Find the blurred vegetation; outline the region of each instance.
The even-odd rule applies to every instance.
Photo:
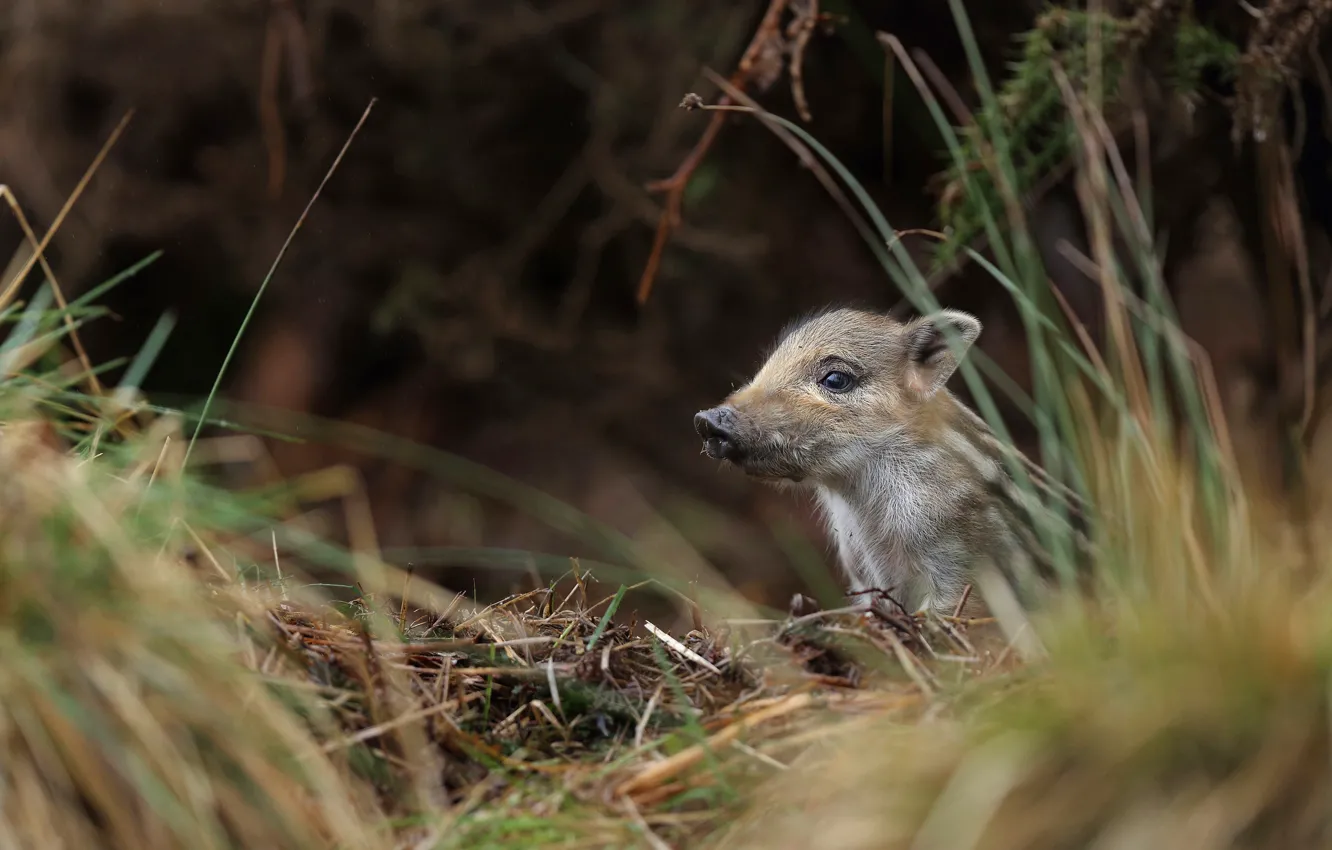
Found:
[[[955,260],[960,247],[983,231],[981,207],[996,205],[1000,199],[996,186],[983,185],[980,196],[965,191],[961,171],[973,172],[983,183],[993,142],[985,129],[997,120],[1003,124],[1018,178],[1017,194],[1025,198],[1054,174],[1066,173],[1077,131],[1060,88],[1060,75],[1079,88],[1098,86],[1098,98],[1110,124],[1122,123],[1134,104],[1125,88],[1133,86],[1129,70],[1145,49],[1154,46],[1160,55],[1148,67],[1162,71],[1163,90],[1155,96],[1197,101],[1205,78],[1219,85],[1234,85],[1241,48],[1172,4],[1143,4],[1125,18],[1054,7],[1040,16],[1034,28],[1018,36],[1019,49],[992,102],[997,115],[984,114],[963,128],[964,161],[949,164],[938,215],[950,239],[940,244],[939,263]],[[1088,55],[1096,44],[1097,56]]]

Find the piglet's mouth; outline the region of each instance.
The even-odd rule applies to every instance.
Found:
[[[746,466],[751,458],[750,452],[743,446],[731,440],[711,436],[703,438],[703,453],[712,460],[728,462],[742,468]]]
[[[733,446],[718,445],[710,441],[705,441],[703,451],[708,457],[734,466],[750,478],[769,482],[786,481],[798,483],[804,480],[804,474],[793,470],[761,453],[750,453],[736,450]]]

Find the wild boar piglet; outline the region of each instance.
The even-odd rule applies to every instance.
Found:
[[[694,426],[708,456],[732,464],[757,480],[812,488],[855,598],[869,605],[888,597],[910,610],[952,613],[979,569],[989,563],[1002,573],[1022,553],[1022,537],[1012,524],[1011,481],[1003,464],[1002,447],[984,421],[954,397],[945,385],[982,330],[976,317],[949,309],[905,323],[866,310],[829,309],[787,327],[755,376],[718,406],[695,414]]]

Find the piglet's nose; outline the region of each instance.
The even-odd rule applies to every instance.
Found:
[[[697,434],[705,440],[715,438],[728,440],[732,438],[734,415],[727,408],[713,408],[696,413],[694,420],[694,424]]]
[[[719,407],[698,412],[694,418],[695,431],[704,442],[706,453],[717,459],[737,460],[741,453],[737,444],[735,435],[736,415],[730,407]]]

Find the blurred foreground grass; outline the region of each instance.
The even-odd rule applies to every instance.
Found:
[[[219,848],[356,848],[713,846],[875,848],[1278,848],[1325,846],[1331,841],[1332,591],[1321,552],[1277,549],[1253,522],[1200,367],[1172,322],[1159,277],[1148,213],[1074,81],[1064,86],[1096,268],[1107,300],[1113,351],[1088,353],[1052,295],[1025,226],[997,109],[982,129],[997,199],[979,205],[995,259],[974,256],[1019,303],[1029,332],[1037,393],[1020,401],[1040,427],[1043,466],[1091,509],[1095,570],[1080,586],[1062,500],[1049,501],[1016,461],[1013,474],[1049,511],[1039,530],[1067,583],[1021,587],[1024,604],[995,605],[994,619],[867,622],[846,611],[757,612],[718,581],[692,596],[680,570],[554,500],[450,457],[359,430],[353,442],[516,504],[581,539],[602,563],[541,559],[546,585],[487,607],[384,563],[371,545],[336,546],[305,531],[298,508],[311,480],[240,492],[213,484],[207,438],[186,465],[195,416],[145,404],[136,390],[162,342],[156,333],[129,365],[121,388],[99,393],[70,345],[80,324],[100,317],[93,296],[59,307],[49,280],[26,300],[0,304],[8,333],[0,347],[0,829],[0,847]],[[857,224],[897,285],[922,310],[937,309],[922,276],[855,178],[798,125],[755,111],[833,187],[857,199]],[[623,600],[643,588],[676,597],[695,627],[676,636],[627,620]],[[1003,432],[977,360],[963,372],[982,412]],[[984,97],[992,98],[958,2],[952,3]],[[924,92],[955,157],[965,156],[936,101]],[[336,589],[311,577],[313,568],[342,571]],[[1111,232],[1131,248],[1127,261],[1109,251]],[[587,571],[620,589],[598,597]]]

